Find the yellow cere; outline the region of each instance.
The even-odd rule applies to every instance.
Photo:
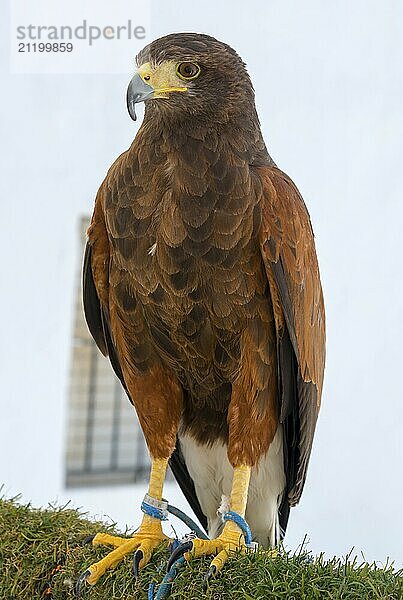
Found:
[[[176,62],[172,61],[167,61],[154,67],[150,62],[145,63],[138,68],[138,73],[145,83],[151,86],[154,90],[154,98],[168,98],[169,92],[187,92],[188,88],[182,85],[178,85],[182,82],[176,73]]]

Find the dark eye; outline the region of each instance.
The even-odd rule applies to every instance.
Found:
[[[197,64],[189,62],[178,63],[176,70],[177,74],[183,79],[188,79],[186,80],[195,79],[200,73],[200,68]]]

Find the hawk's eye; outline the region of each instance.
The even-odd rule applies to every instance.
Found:
[[[194,79],[200,74],[200,68],[197,64],[189,62],[178,63],[176,70],[177,74],[183,79],[189,80]]]

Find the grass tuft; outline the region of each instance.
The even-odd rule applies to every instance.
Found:
[[[302,549],[298,555],[282,551],[275,559],[262,552],[237,557],[227,563],[222,574],[213,580],[207,592],[203,594],[203,578],[210,562],[206,559],[193,560],[179,575],[172,590],[171,599],[258,600],[274,599],[291,600],[376,600],[403,600],[403,571],[396,572],[390,564],[382,568],[364,562],[360,564],[353,558],[325,560],[322,554],[314,559]],[[20,505],[16,499],[0,501],[0,600],[30,600],[43,598],[49,600],[68,600],[74,598],[74,584],[79,574],[89,565],[105,555],[106,549],[80,545],[85,537],[99,531],[118,533],[114,527],[90,520],[75,510],[50,506],[45,510],[34,509],[29,505]],[[148,585],[153,581],[158,584],[162,579],[161,565],[165,565],[168,554],[166,549],[161,548],[154,555],[152,562],[143,570],[137,584],[133,578],[130,558],[126,558],[115,570],[108,573],[93,587],[86,586],[82,594],[82,599],[101,600],[146,600]]]

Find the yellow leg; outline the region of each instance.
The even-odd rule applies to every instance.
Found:
[[[115,548],[102,559],[88,568],[89,573],[86,578],[86,581],[91,584],[95,584],[108,568],[113,568],[127,555],[131,553],[135,550],[141,552],[142,556],[138,566],[141,568],[148,563],[155,548],[164,541],[170,540],[163,532],[160,519],[144,514],[139,530],[130,538],[125,538],[114,536],[104,533],[98,533],[95,537],[92,542],[94,546],[103,545],[108,545]],[[167,459],[156,459],[152,461],[148,493],[152,497],[158,500],[162,500],[162,492],[168,461]]]
[[[196,557],[211,554],[217,554],[211,563],[211,568],[215,572],[220,571],[228,558],[229,554],[238,551],[243,553],[247,550],[243,534],[238,525],[232,521],[227,521],[220,536],[212,540],[203,540],[197,539],[193,540],[193,549],[184,555],[187,560],[191,557]],[[243,465],[234,468],[232,488],[230,500],[230,510],[236,512],[244,518],[245,514],[251,470],[251,466]]]

